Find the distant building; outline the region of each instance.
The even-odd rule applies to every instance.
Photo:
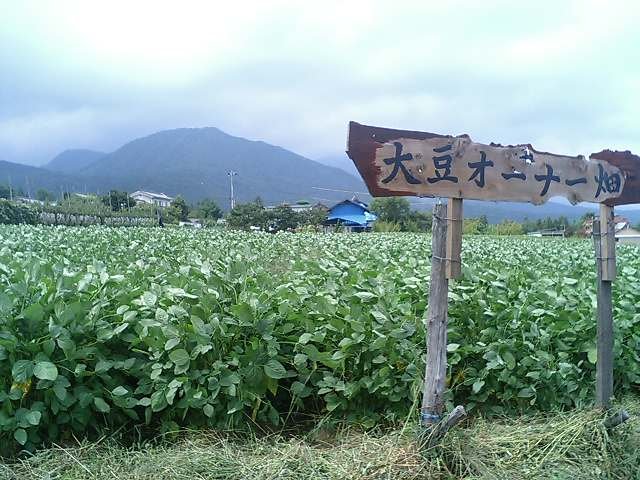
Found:
[[[536,237],[559,236],[564,238],[566,233],[564,225],[561,229],[548,229],[537,231],[527,233],[528,236]]]
[[[275,209],[279,207],[288,207],[296,213],[308,211],[319,208],[326,211],[330,210],[326,206],[320,203],[313,204],[305,202],[299,202],[291,204],[285,202],[279,205],[274,205],[265,207],[266,210],[271,210]]]
[[[23,197],[19,196],[18,197],[14,197],[15,201],[23,203],[32,204],[44,205],[46,203],[45,202],[27,197]]]
[[[627,243],[632,244],[636,244],[640,245],[640,231],[637,230],[631,227],[628,222],[621,228],[616,230],[615,237],[618,242],[622,244],[626,244]]]
[[[625,217],[619,215],[615,215],[613,221],[614,221],[615,239],[620,243],[631,243],[640,244],[640,232],[632,228],[629,220]],[[587,219],[583,226],[584,231],[587,236],[591,235],[593,230],[593,219]]]
[[[354,197],[350,200],[346,200],[339,203],[330,208],[324,225],[338,225],[347,227],[351,230],[358,231],[369,230],[377,219],[377,216],[369,210],[368,205]]]
[[[163,193],[157,193],[145,191],[135,191],[129,196],[138,202],[154,205],[162,207],[168,207],[175,198],[168,196]]]

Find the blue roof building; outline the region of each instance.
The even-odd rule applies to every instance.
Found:
[[[369,210],[367,205],[354,197],[352,200],[345,200],[331,207],[328,213],[327,220],[323,223],[326,225],[339,225],[349,227],[353,230],[369,230],[377,218],[377,216]]]

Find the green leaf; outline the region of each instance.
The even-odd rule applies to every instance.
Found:
[[[115,396],[123,396],[128,394],[129,393],[127,389],[126,388],[122,386],[119,386],[112,390],[112,394]]]
[[[11,311],[13,303],[12,299],[6,294],[2,292],[0,292],[0,313],[7,313]]]
[[[24,382],[32,376],[34,367],[34,362],[30,360],[18,360],[13,364],[12,369],[12,375],[13,379],[17,382]]]
[[[154,392],[151,396],[151,408],[153,412],[157,412],[162,410],[167,407],[167,402],[165,393],[162,389]]]
[[[587,352],[587,356],[590,363],[595,364],[597,363],[597,349],[596,347],[592,347]]]
[[[27,441],[28,438],[27,433],[24,429],[20,428],[19,428],[14,431],[14,438],[20,445],[24,445]]]
[[[473,383],[472,388],[472,392],[474,393],[478,393],[482,388],[485,384],[485,381],[481,380],[477,380]]]
[[[178,338],[169,338],[171,339],[167,340],[164,346],[165,351],[168,351],[172,349],[180,343],[180,339]]]
[[[509,370],[513,370],[514,369],[516,365],[516,361],[514,355],[509,351],[504,351],[501,355],[501,356]]]
[[[34,410],[32,410],[27,413],[25,417],[29,424],[36,426],[40,423],[41,417],[42,415],[40,411]]]
[[[142,301],[144,305],[148,307],[152,307],[156,304],[157,300],[157,295],[152,292],[148,291],[143,293],[142,297]]]
[[[270,359],[264,367],[265,374],[269,377],[275,379],[279,379],[284,378],[287,374],[285,367],[276,359]]]
[[[190,357],[188,353],[185,349],[177,349],[172,351],[169,355],[170,360],[175,364],[179,366],[184,366],[190,363]]]
[[[58,376],[58,372],[57,368],[52,362],[43,361],[36,364],[33,372],[36,377],[43,380],[49,380],[54,381]]]
[[[533,397],[535,394],[534,390],[530,387],[525,387],[518,392],[518,397],[522,398],[526,398]]]
[[[43,307],[39,304],[33,304],[23,310],[22,314],[24,318],[33,322],[41,322],[44,316],[44,312]]]
[[[67,396],[67,391],[65,386],[61,384],[54,384],[53,389],[54,393],[56,396],[61,402],[65,400]]]
[[[210,418],[211,417],[213,416],[214,412],[214,408],[212,405],[208,404],[207,404],[203,407],[203,411],[206,416]]]
[[[447,352],[455,352],[460,346],[459,344],[455,343],[451,343],[447,345]]]
[[[353,295],[357,297],[364,302],[367,302],[372,300],[376,298],[376,295],[370,292],[359,292]]]
[[[105,413],[109,413],[110,411],[110,406],[105,402],[103,398],[99,397],[94,397],[93,401],[96,408],[99,412]]]

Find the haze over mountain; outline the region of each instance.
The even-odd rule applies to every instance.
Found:
[[[50,170],[65,173],[76,173],[93,162],[105,156],[107,153],[84,149],[73,149],[69,150],[65,150],[42,167]]]

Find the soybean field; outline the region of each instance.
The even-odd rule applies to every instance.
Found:
[[[249,233],[215,229],[211,230],[0,225],[0,443],[6,450],[29,449],[78,436],[93,436],[139,424],[150,432],[174,431],[181,427],[247,428],[302,423],[323,414],[363,427],[401,422],[417,416],[424,366],[425,340],[424,322],[430,266],[430,236],[423,234],[396,233],[384,234]],[[448,407],[460,402],[472,411],[495,414],[567,409],[592,403],[595,389],[595,262],[591,241],[481,236],[464,239],[462,279],[451,282],[448,342]],[[618,246],[618,277],[614,285],[615,357],[615,394],[636,389],[640,381],[640,247],[622,245]]]

